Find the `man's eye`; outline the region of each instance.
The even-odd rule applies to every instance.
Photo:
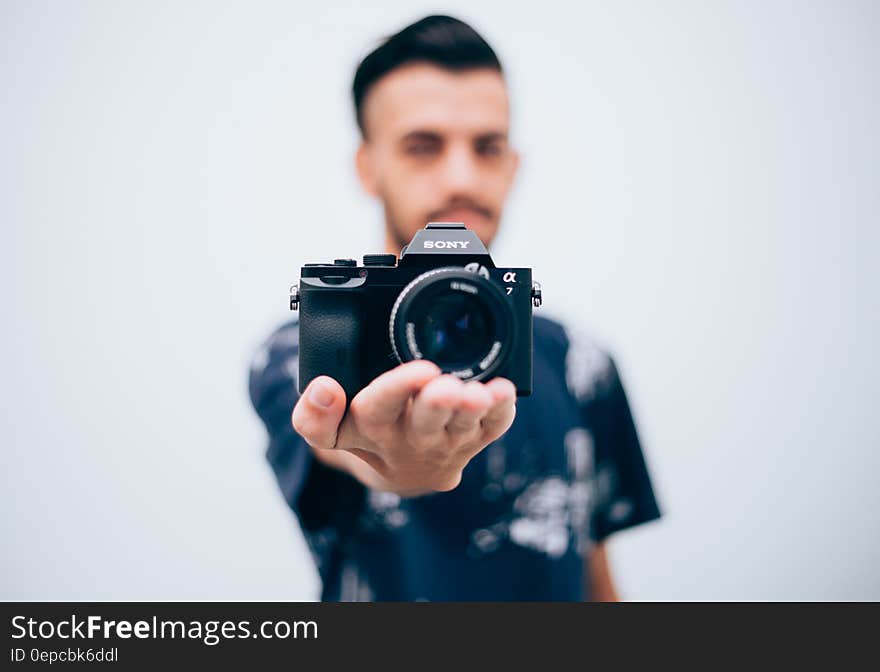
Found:
[[[488,143],[484,144],[477,145],[477,152],[482,156],[499,156],[503,153],[504,149],[502,145],[498,143]]]
[[[429,155],[437,152],[438,146],[434,143],[414,143],[406,146],[406,152],[411,155]]]

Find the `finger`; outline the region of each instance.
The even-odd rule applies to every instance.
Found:
[[[291,419],[294,429],[313,447],[321,449],[331,449],[336,447],[338,428],[344,414],[346,397],[345,392],[337,381],[327,376],[320,376],[311,381],[293,410]]]
[[[480,422],[492,405],[493,401],[492,394],[486,389],[485,385],[479,382],[473,381],[463,385],[458,403],[454,414],[446,425],[446,430],[452,435],[460,436],[471,433],[480,427]]]
[[[442,375],[427,383],[415,397],[411,412],[411,431],[420,436],[435,434],[443,431],[445,426],[453,416],[456,406],[460,399],[464,385],[460,379],[450,375]]]
[[[417,393],[431,380],[440,375],[440,369],[432,362],[425,360],[415,360],[401,365],[379,376],[357,394],[352,401],[351,410],[362,421],[377,425],[389,425],[395,422],[407,407],[408,400]]]
[[[490,442],[495,440],[507,431],[515,418],[516,410],[516,389],[512,382],[503,378],[496,378],[486,384],[485,387],[493,397],[493,403],[481,422],[485,439]]]

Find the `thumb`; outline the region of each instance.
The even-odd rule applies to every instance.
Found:
[[[327,376],[320,376],[311,381],[293,410],[291,420],[294,428],[312,447],[322,449],[336,449],[338,427],[344,415],[346,398],[345,392],[337,381]]]

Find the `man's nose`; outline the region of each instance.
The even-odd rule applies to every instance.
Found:
[[[449,149],[442,167],[442,179],[446,188],[451,192],[468,192],[475,189],[479,174],[476,158],[469,147],[456,146]]]

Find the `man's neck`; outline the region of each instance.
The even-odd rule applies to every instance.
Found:
[[[385,244],[385,253],[389,254],[393,254],[398,257],[403,246],[397,243],[386,227]]]

